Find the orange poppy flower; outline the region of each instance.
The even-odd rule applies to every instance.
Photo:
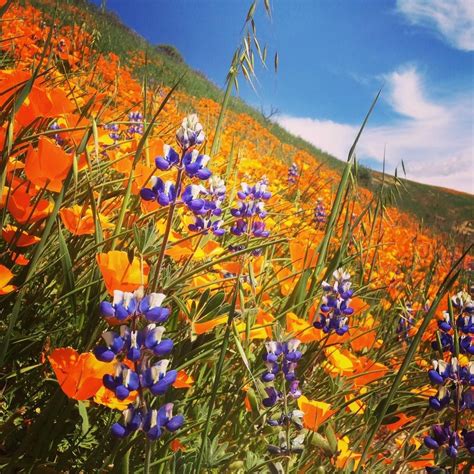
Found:
[[[32,121],[39,117],[54,117],[63,113],[74,110],[74,107],[63,91],[53,90],[53,92],[47,91],[43,84],[37,79],[33,85],[29,94],[15,115],[15,119],[23,126],[29,125]],[[0,82],[2,86],[1,92],[5,92],[2,96],[0,93],[0,105],[3,105],[13,94],[17,93],[24,84],[31,78],[31,73],[19,70],[6,70],[0,72]]]
[[[90,352],[80,354],[74,349],[70,347],[55,349],[48,358],[51,365],[62,390],[68,397],[77,400],[85,400],[94,396],[102,385],[102,379],[105,374],[113,373],[115,364],[98,361],[94,355]]]
[[[321,331],[317,329],[311,324],[305,320],[300,318],[295,314],[290,312],[286,314],[286,331],[294,337],[298,339],[303,343],[308,343],[322,339],[321,338]]]
[[[40,136],[37,149],[30,146],[26,157],[25,168],[25,174],[32,183],[40,187],[45,187],[49,190],[55,192],[61,191],[63,184],[71,168],[73,160],[73,155],[67,153],[52,140],[44,136]]]
[[[293,291],[298,280],[299,275],[295,275],[290,269],[286,268],[281,268],[276,271],[276,276],[279,282],[280,286],[281,293],[285,296],[287,296]]]
[[[250,331],[249,336],[251,340],[272,338],[272,324],[275,319],[272,315],[265,312],[261,310],[259,310],[256,316],[255,323],[252,327]],[[246,322],[241,322],[237,325],[237,329],[241,336],[241,338],[245,340],[246,336]]]
[[[192,331],[198,335],[207,333],[213,330],[216,326],[221,325],[226,323],[228,319],[228,315],[225,315],[208,321],[200,322],[192,322]]]
[[[380,363],[372,361],[366,357],[361,356],[357,358],[358,362],[355,369],[355,374],[360,374],[354,380],[354,384],[357,386],[362,386],[366,385],[383,377],[387,373],[389,369],[384,365]]]
[[[392,422],[383,425],[388,429],[392,431],[396,431],[400,428],[404,426],[408,423],[415,419],[417,417],[412,416],[408,416],[404,413],[403,412],[395,415],[389,415],[390,421]]]
[[[376,339],[377,335],[377,331],[374,329],[372,329],[374,325],[374,321],[372,317],[368,317],[361,326],[357,326],[357,322],[354,322],[354,327],[350,327],[349,331],[350,343],[353,350],[358,351],[362,351],[365,349],[369,349],[373,347],[380,348],[381,342]]]
[[[293,266],[296,270],[300,271],[304,269],[312,268],[316,265],[317,261],[318,255],[315,248],[311,246],[306,245],[293,240],[290,243],[290,253],[291,259]]]
[[[8,199],[7,208],[11,215],[21,224],[31,223],[39,221],[47,217],[51,213],[52,205],[49,200],[43,199],[35,200],[33,194],[27,190],[28,186],[28,182],[24,182],[23,184],[13,190],[10,194]]]
[[[184,370],[179,370],[177,376],[176,381],[172,384],[174,388],[180,389],[181,388],[190,388],[194,384],[194,380],[192,376],[188,375]]]
[[[326,360],[321,364],[325,371],[332,376],[342,375],[347,376],[352,375],[357,365],[357,358],[352,353],[345,349],[339,349],[333,346],[325,350]]]
[[[133,403],[136,399],[138,395],[137,391],[131,393],[127,398],[123,400],[119,400],[116,396],[114,392],[108,389],[102,385],[98,390],[94,396],[94,402],[101,405],[107,406],[108,408],[120,410],[122,411],[126,409],[130,403]]]
[[[304,413],[303,422],[304,427],[313,431],[317,431],[321,425],[335,413],[335,410],[331,410],[331,405],[327,403],[320,401],[309,400],[308,398],[303,395],[297,399],[299,409]]]
[[[427,467],[435,466],[435,462],[434,451],[430,451],[426,453],[421,457],[421,458],[415,461],[411,461],[407,463],[413,471],[423,470]]]
[[[93,235],[95,232],[95,225],[94,218],[91,207],[87,207],[76,205],[70,208],[64,208],[60,210],[60,216],[63,223],[67,230],[76,236],[83,235]],[[107,217],[102,214],[98,214],[102,229],[108,229],[113,228],[113,225],[109,222]]]
[[[21,266],[25,266],[29,264],[30,260],[23,255],[15,252],[12,252],[11,254],[11,258],[12,262],[16,264]]]
[[[9,284],[10,280],[14,277],[13,273],[6,267],[2,265],[0,265],[0,295],[4,295],[12,292],[17,288],[14,286]]]
[[[150,269],[147,263],[143,261],[143,270],[141,267],[140,261],[136,256],[130,263],[127,252],[114,250],[106,253],[101,253],[97,255],[97,262],[105,283],[108,292],[112,295],[114,290],[129,291],[135,291],[139,286],[147,284],[149,271]]]
[[[176,438],[172,440],[170,444],[170,447],[173,452],[182,451],[184,452],[186,450],[184,445],[182,444],[178,438]]]
[[[361,453],[355,453],[351,450],[349,445],[350,441],[348,437],[344,436],[343,438],[338,439],[338,456],[336,460],[335,465],[338,469],[344,469],[349,461],[353,460],[354,462],[353,469],[356,469],[359,463],[361,457]]]
[[[16,247],[27,247],[35,244],[41,240],[39,237],[31,235],[26,232],[18,230],[16,226],[8,225],[3,228],[2,232],[2,236],[5,241],[9,243],[15,242],[14,243]]]

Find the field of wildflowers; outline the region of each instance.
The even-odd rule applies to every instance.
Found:
[[[254,58],[268,59],[255,34],[254,3],[245,21],[243,41],[233,58],[223,102],[188,94],[178,83],[170,88],[147,74],[148,68],[167,68],[158,58],[141,51],[127,58],[98,49],[97,31],[88,29],[88,12],[65,1],[60,19],[52,1],[22,2],[0,0],[0,210],[1,214],[0,269],[1,345],[0,464],[2,472],[286,473],[367,472],[472,473],[474,450],[472,411],[474,407],[474,291],[469,247],[420,226],[416,218],[392,206],[392,185],[385,185],[376,194],[360,186],[353,148],[339,173],[309,152],[283,142],[250,115],[227,106],[238,76],[252,81]]]

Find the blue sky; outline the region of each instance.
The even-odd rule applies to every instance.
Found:
[[[264,14],[261,0],[256,18],[258,36],[262,44],[267,44],[271,53],[279,51],[279,73],[259,68],[257,94],[241,80],[240,96],[248,102],[265,112],[278,108],[277,120],[289,130],[342,159],[346,156],[359,125],[379,88],[383,86],[382,96],[358,149],[358,155],[362,162],[376,169],[380,169],[385,148],[388,169],[392,171],[403,158],[409,179],[474,192],[474,82],[474,1],[463,0],[273,0],[271,21]],[[240,41],[241,30],[250,2],[242,0],[107,0],[107,8],[116,12],[122,21],[154,44],[165,43],[176,45],[189,65],[203,72],[218,85],[223,86],[233,51]]]

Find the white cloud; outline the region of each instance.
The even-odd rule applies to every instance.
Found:
[[[433,29],[454,47],[461,50],[470,51],[474,51],[474,2],[471,0],[397,0],[397,10],[406,16],[411,23],[425,26]]]
[[[442,107],[430,102],[426,98],[423,90],[422,79],[415,67],[411,66],[392,73],[386,76],[387,83],[389,88],[390,100],[394,109],[400,114],[415,119],[427,119],[439,117],[443,112]]]
[[[474,193],[474,109],[473,98],[471,94],[456,97],[444,103],[435,103],[427,97],[421,76],[413,66],[396,71],[386,76],[386,100],[391,108],[401,117],[395,124],[374,126],[368,125],[364,131],[358,145],[356,153],[359,158],[369,158],[382,162],[385,145],[387,170],[393,170],[403,160],[405,164],[408,178],[412,180]],[[318,119],[294,117],[282,114],[277,121],[288,130],[341,159],[345,159],[360,126]]]

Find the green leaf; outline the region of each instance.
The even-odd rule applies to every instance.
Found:
[[[89,431],[90,427],[90,425],[86,406],[84,402],[82,401],[78,401],[78,408],[80,416],[82,420],[81,429],[82,434],[84,435]]]

